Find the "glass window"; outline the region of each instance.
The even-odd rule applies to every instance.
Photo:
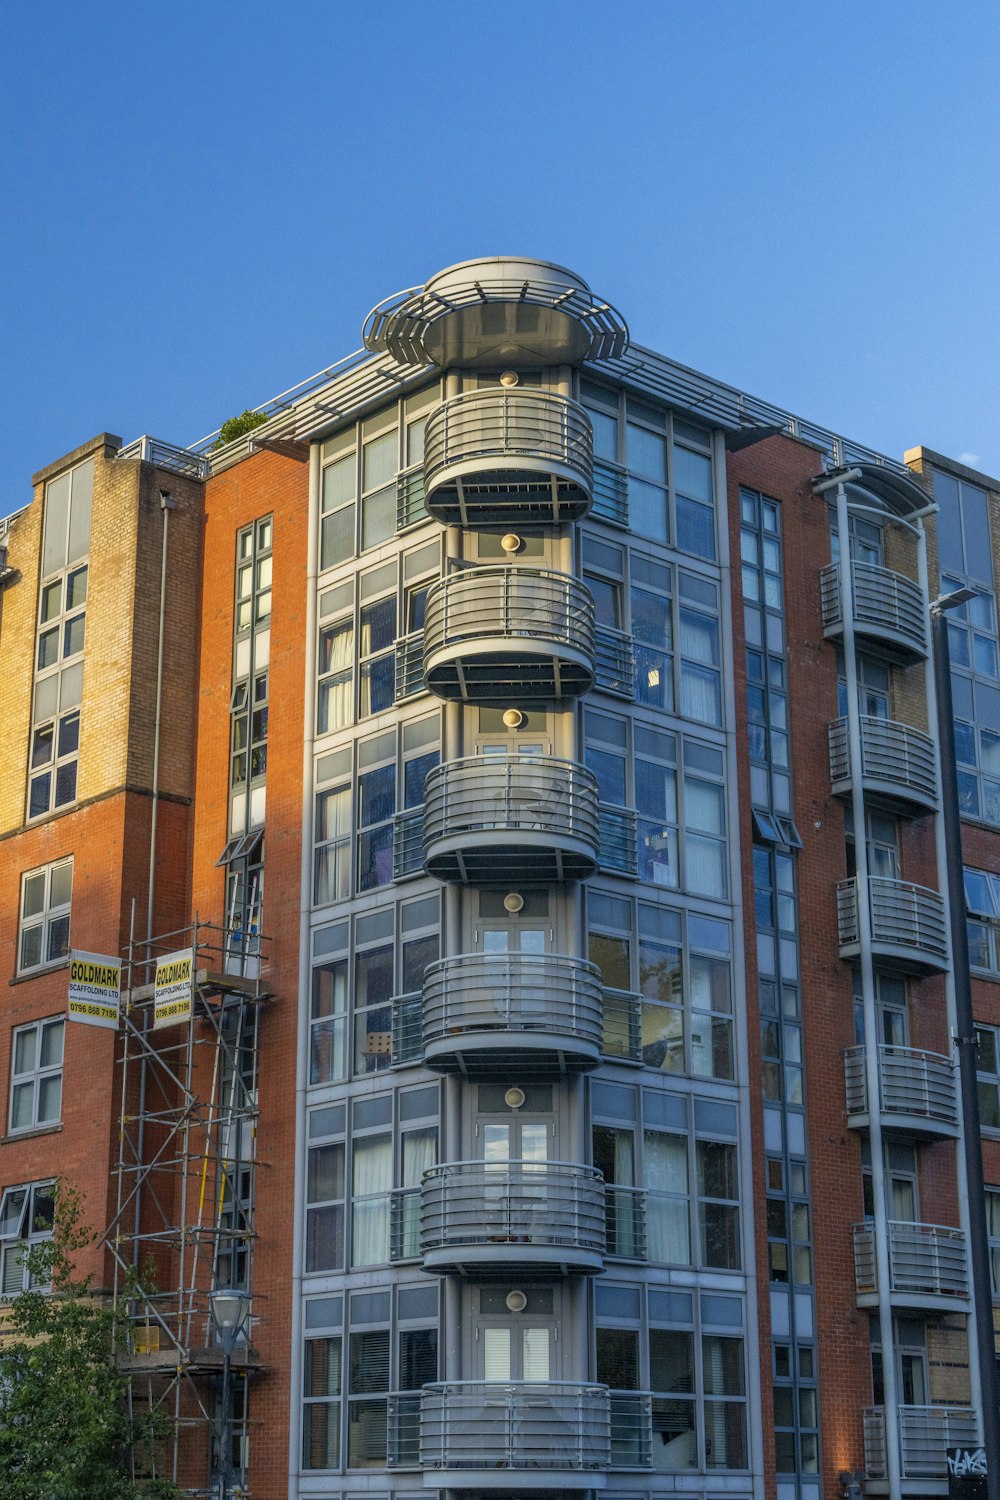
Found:
[[[22,876],[22,893],[18,948],[18,973],[24,973],[64,960],[69,953],[73,860],[69,857]]]
[[[25,1259],[25,1252],[36,1245],[52,1238],[55,1208],[55,1184],[50,1181],[5,1188],[0,1203],[0,1296],[9,1297],[29,1289],[44,1289],[47,1282],[33,1278]]]
[[[63,1017],[54,1017],[16,1028],[12,1035],[12,1056],[10,1082],[9,1128],[11,1132],[34,1129],[57,1123],[61,1116],[63,1053],[65,1022]]]

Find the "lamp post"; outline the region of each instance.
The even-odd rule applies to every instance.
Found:
[[[219,1431],[220,1493],[221,1500],[232,1500],[235,1473],[232,1463],[232,1428],[231,1393],[232,1359],[238,1336],[246,1321],[250,1306],[250,1296],[245,1290],[236,1288],[215,1289],[209,1294],[212,1319],[219,1334],[223,1352],[222,1409]]]
[[[977,1082],[976,1045],[972,1003],[953,713],[950,658],[946,614],[974,597],[974,590],[963,588],[935,600],[930,606],[933,659],[941,769],[942,818],[947,856],[947,892],[951,933],[956,1025],[955,1044],[958,1052],[964,1152],[969,1201],[969,1222],[975,1334],[978,1345],[984,1447],[987,1455],[987,1493],[990,1500],[1000,1500],[1000,1424],[990,1268]]]

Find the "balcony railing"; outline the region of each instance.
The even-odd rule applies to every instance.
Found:
[[[603,994],[604,1015],[603,1038],[603,1052],[605,1056],[616,1060],[638,1063],[642,1063],[642,1000],[638,994],[605,987]]]
[[[609,1468],[611,1452],[610,1394],[606,1386],[565,1382],[452,1382],[423,1387],[420,1415],[420,1461],[424,1470],[451,1471],[462,1474],[450,1488],[509,1489],[515,1473],[517,1487],[548,1488],[557,1481],[570,1488],[588,1488],[590,1474]],[[576,1484],[570,1476],[584,1476]]]
[[[890,1269],[890,1292],[904,1297],[966,1299],[969,1291],[966,1238],[962,1231],[951,1227],[901,1221],[889,1221],[887,1225]],[[854,1225],[854,1252],[857,1294],[861,1297],[877,1293],[878,1285],[874,1230],[870,1222]]]
[[[423,679],[423,632],[416,632],[397,638],[395,649],[395,700],[399,702],[426,691]]]
[[[391,1055],[394,1066],[422,1061],[422,997],[420,992],[410,992],[392,997],[392,1028]]]
[[[479,756],[445,763],[429,772],[425,782],[424,845],[427,869],[440,879],[470,884],[514,883],[514,888],[588,878],[597,867],[599,826],[597,782],[590,770],[576,763],[542,756]]]
[[[597,625],[596,630],[596,676],[595,685],[599,688],[631,700],[634,695],[635,664],[632,638],[629,634],[604,625]]]
[[[428,591],[425,620],[424,679],[428,688],[443,698],[504,706],[565,700],[589,691],[595,680],[595,625],[593,600],[584,584],[569,575],[549,570],[511,566],[470,568],[438,580]]]
[[[643,1189],[608,1185],[604,1188],[607,1244],[606,1254],[617,1258],[640,1261],[645,1261],[647,1252],[646,1235],[646,1195]]]
[[[397,530],[403,530],[413,525],[430,519],[425,503],[424,474],[422,465],[399,473],[396,482],[397,516]]]
[[[908,725],[870,716],[861,716],[862,777],[864,793],[881,797],[899,811],[927,812],[937,807],[937,797],[933,743],[927,735]],[[847,718],[840,718],[829,725],[830,767],[834,794],[849,792],[851,777]]]
[[[884,1126],[926,1131],[930,1134],[953,1135],[958,1129],[958,1108],[955,1073],[951,1059],[940,1054],[909,1048],[879,1046],[878,1063],[881,1114]],[[845,1052],[845,1078],[848,1116],[866,1116],[868,1112],[868,1095],[864,1047],[858,1047]]]
[[[902,659],[915,659],[927,656],[927,602],[919,586],[906,576],[876,565],[855,561],[852,566],[855,633]],[[832,564],[821,571],[821,599],[824,629],[827,635],[841,635],[843,627],[839,569],[841,564]]]
[[[593,496],[592,517],[627,530],[629,522],[628,495],[628,482],[626,470],[607,461],[595,459],[593,469]]]
[[[947,1479],[946,1448],[951,1447],[975,1448],[979,1444],[978,1425],[975,1410],[965,1407],[904,1405],[898,1408],[901,1477],[905,1479]],[[883,1479],[888,1477],[887,1447],[885,1430],[886,1414],[883,1407],[871,1407],[863,1410],[865,1467],[868,1478]]]
[[[635,876],[637,872],[637,827],[635,811],[601,804],[599,808],[599,860],[600,868],[609,872]]]
[[[584,408],[555,392],[515,387],[473,391],[449,399],[429,415],[425,433],[424,476],[427,509],[441,522],[466,527],[489,526],[551,526],[582,518],[591,507],[593,468],[592,424]]]
[[[601,1270],[605,1251],[604,1181],[600,1173],[591,1167],[567,1163],[512,1161],[492,1163],[473,1161],[443,1164],[427,1169],[421,1185],[420,1244],[425,1268],[516,1263],[520,1266],[564,1264],[579,1270]]]
[[[947,967],[947,934],[944,902],[937,891],[899,880],[875,877],[869,880],[873,956],[916,972],[940,971]],[[837,883],[838,930],[842,958],[856,957],[860,942],[857,882],[853,879]]]
[[[390,1261],[394,1262],[420,1259],[420,1187],[393,1189],[390,1195]]]
[[[416,807],[395,815],[393,830],[393,879],[399,880],[422,872],[424,865],[423,840],[423,807]]]
[[[536,1071],[590,1068],[597,1065],[601,1056],[603,1016],[600,974],[596,966],[580,958],[552,954],[476,953],[454,956],[431,964],[425,972],[423,986],[422,1048],[427,1065],[447,1071],[479,1072],[511,1068],[515,1054],[519,1064]]]

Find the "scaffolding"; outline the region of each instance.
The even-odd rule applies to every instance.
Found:
[[[233,1408],[226,1422],[219,1408],[224,1354],[211,1314],[210,1295],[214,1288],[239,1287],[252,1299],[255,1184],[257,1171],[258,1021],[262,1006],[272,999],[267,982],[269,944],[251,920],[241,927],[208,924],[195,915],[192,925],[147,941],[129,941],[122,973],[122,1022],[117,1051],[120,1110],[115,1211],[104,1237],[114,1263],[114,1297],[128,1300],[127,1335],[116,1352],[120,1369],[127,1375],[133,1417],[155,1416],[163,1434],[152,1452],[132,1455],[134,1477],[169,1478],[186,1497],[210,1497],[217,1493],[223,1458],[220,1433],[232,1435],[229,1462],[237,1475],[245,1473],[249,1418],[247,1392],[250,1376],[260,1367],[253,1340],[261,1309],[255,1302],[231,1358]],[[191,953],[191,1001],[177,1018],[157,1013],[153,983],[158,960]]]

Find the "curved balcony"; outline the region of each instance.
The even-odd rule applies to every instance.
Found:
[[[423,1057],[427,1065],[442,1072],[487,1073],[498,1071],[565,1072],[594,1068],[600,1061],[603,1032],[601,976],[595,965],[578,958],[552,954],[538,955],[473,953],[451,957],[431,964],[424,973],[422,1019]]]
[[[927,625],[928,605],[919,586],[906,576],[873,564],[854,562],[852,568],[855,635],[871,649],[903,664],[925,658],[928,653]],[[839,564],[831,564],[821,571],[821,597],[824,632],[828,638],[842,638],[843,632]]]
[[[554,526],[584,517],[592,506],[593,442],[591,422],[584,408],[558,394],[526,387],[467,392],[449,400],[431,414],[426,427],[423,464],[426,509],[440,522],[465,528]]]
[[[929,736],[905,724],[870,716],[861,716],[862,788],[866,799],[902,816],[920,816],[936,810],[938,804],[933,743]],[[833,795],[851,795],[851,781],[848,721],[845,716],[829,724],[830,773]]]
[[[517,1267],[519,1275],[551,1275],[554,1268],[577,1273],[592,1273],[602,1270],[605,1251],[605,1210],[603,1177],[595,1168],[573,1164],[514,1160],[489,1163],[478,1161],[442,1164],[425,1171],[421,1184],[420,1247],[424,1270],[493,1275]]]
[[[440,880],[473,885],[501,886],[513,889],[587,878],[597,869],[599,826],[597,781],[590,771],[577,763],[546,757],[479,756],[445,763],[430,772],[425,782],[424,831],[425,866]]]
[[[941,896],[934,890],[899,880],[878,877],[869,879],[871,915],[871,943],[873,960],[881,968],[923,975],[945,971],[949,965],[945,907]],[[860,941],[857,882],[853,879],[837,883],[837,911],[841,959],[854,960],[860,952]]]
[[[958,1133],[958,1104],[955,1072],[951,1060],[946,1056],[916,1049],[878,1046],[878,1062],[881,1120],[883,1128],[926,1137],[941,1138],[955,1137]],[[854,1129],[867,1129],[870,1121],[864,1047],[856,1047],[845,1053],[845,1076],[848,1125]]]
[[[901,1478],[912,1480],[946,1480],[948,1476],[946,1451],[949,1447],[976,1448],[979,1444],[978,1420],[974,1409],[965,1407],[904,1405],[898,1407],[899,1437]],[[888,1459],[885,1427],[886,1413],[883,1407],[863,1408],[865,1468],[867,1478],[888,1479]],[[943,1487],[935,1493],[947,1493]]]
[[[427,593],[422,677],[427,688],[444,699],[504,707],[564,701],[588,692],[595,682],[596,640],[594,603],[585,585],[571,576],[550,570],[509,566],[466,569],[437,581]]]
[[[889,1242],[890,1296],[893,1305],[901,1309],[925,1309],[931,1311],[966,1310],[969,1296],[966,1236],[957,1228],[904,1221],[889,1221],[887,1225]],[[873,1225],[867,1222],[853,1226],[857,1302],[860,1307],[877,1306],[878,1279]]]
[[[948,1448],[979,1448],[979,1422],[974,1408],[941,1406],[925,1407],[900,1406],[897,1410],[900,1421],[900,1466],[902,1479],[948,1479]],[[886,1407],[864,1407],[862,1411],[865,1427],[865,1474],[870,1479],[889,1479],[889,1459],[886,1447]],[[933,1494],[947,1494],[949,1489],[944,1485]]]
[[[603,1487],[611,1449],[610,1395],[606,1386],[569,1382],[475,1382],[438,1383],[425,1386],[421,1392],[419,1453],[427,1484],[461,1490],[517,1491],[532,1490],[577,1490]]]
[[[425,285],[395,294],[376,306],[365,320],[362,338],[367,349],[387,353],[402,363],[422,365],[430,362],[442,367],[513,369],[620,357],[628,347],[628,329],[622,316],[608,303],[594,296],[583,278],[550,262],[522,257],[488,257],[456,264],[436,274]]]

